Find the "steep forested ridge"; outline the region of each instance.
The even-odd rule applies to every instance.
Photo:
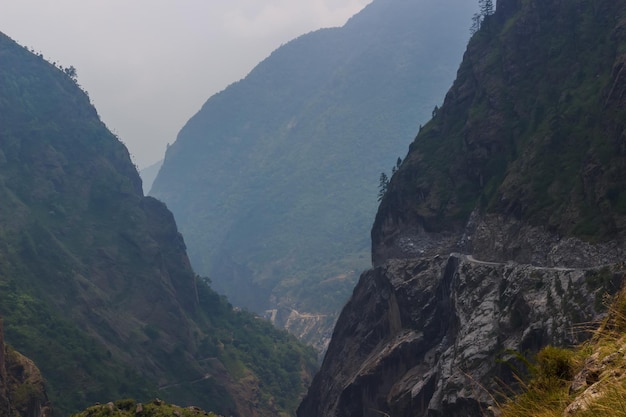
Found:
[[[391,182],[388,194],[382,202],[373,230],[374,257],[383,259],[401,237],[394,234],[402,222],[406,234],[422,230],[434,233],[460,231],[465,225],[471,212],[476,209],[544,227],[562,236],[575,236],[592,241],[605,241],[623,236],[626,225],[626,140],[623,87],[624,37],[622,2],[564,2],[504,1],[472,39],[456,80],[439,112],[424,128],[413,144],[403,166]]]
[[[277,323],[305,336],[322,348],[334,318],[355,283],[358,273],[370,265],[368,232],[375,209],[380,172],[389,173],[421,122],[427,119],[452,80],[469,33],[470,18],[476,5],[464,0],[376,0],[340,28],[325,29],[304,35],[277,49],[242,80],[210,98],[196,115],[185,125],[166,153],[164,164],[150,193],[166,202],[173,211],[188,242],[190,257],[196,268],[212,277],[216,289],[225,292],[234,303],[256,311],[273,310]],[[306,326],[307,318],[323,322],[312,330]],[[306,314],[298,316],[292,309]]]
[[[0,34],[0,229],[0,316],[4,316],[6,341],[36,362],[48,384],[50,398],[59,416],[95,402],[105,402],[124,397],[144,398],[158,395],[182,404],[193,404],[229,415],[272,415],[295,407],[314,359],[312,353],[287,336],[249,314],[234,312],[226,300],[214,293],[191,269],[182,236],[178,232],[172,214],[157,199],[143,196],[140,179],[124,145],[102,124],[88,97],[68,74]]]
[[[441,107],[419,132],[381,201],[372,230],[373,269],[364,273],[338,320],[326,357],[297,413],[299,417],[413,416],[418,417],[499,415],[495,408],[503,393],[519,388],[512,372],[523,371],[528,357],[546,345],[574,345],[591,336],[589,324],[599,321],[606,309],[606,301],[623,286],[625,250],[626,130],[624,62],[626,58],[626,0],[499,0],[494,14],[488,15],[470,41],[456,79]],[[579,376],[579,388],[601,374]],[[564,415],[523,410],[516,415]],[[597,353],[588,360],[590,367],[597,365]],[[623,341],[622,331],[608,337]],[[623,299],[618,304],[618,315],[623,314]],[[565,397],[545,398],[555,404]],[[586,400],[597,396],[592,387]]]

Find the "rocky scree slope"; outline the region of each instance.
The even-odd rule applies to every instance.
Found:
[[[488,16],[471,40],[455,81],[439,111],[419,133],[381,203],[372,231],[372,257],[376,268],[362,275],[351,300],[340,315],[325,360],[298,412],[298,417],[391,415],[398,416],[481,416],[489,411],[496,377],[508,381],[511,370],[496,359],[509,360],[506,349],[529,354],[546,344],[569,345],[586,336],[577,325],[598,318],[603,308],[602,295],[616,292],[623,278],[626,172],[626,145],[623,66],[626,43],[626,2],[500,0],[494,15]]]
[[[191,262],[198,271],[211,277],[217,290],[226,294],[233,303],[259,313],[269,310],[269,317],[322,350],[327,344],[334,320],[362,271],[370,266],[368,232],[376,207],[377,185],[381,171],[389,172],[420,124],[428,118],[454,77],[467,39],[471,16],[477,5],[465,0],[375,0],[340,28],[324,29],[299,37],[276,50],[243,79],[210,98],[182,129],[170,148],[150,194],[166,202],[175,215],[188,244]]]
[[[230,415],[269,415],[295,408],[315,355],[253,316],[236,312],[193,273],[187,257],[184,242],[166,205],[153,198],[143,196],[140,179],[124,145],[106,129],[86,95],[66,73],[0,34],[0,227],[0,315],[5,317],[5,336],[12,346],[35,360],[49,384],[48,393],[60,416],[91,404],[124,397],[149,398],[157,395],[184,404],[193,404]],[[267,373],[267,366],[282,363],[291,370],[278,374]]]

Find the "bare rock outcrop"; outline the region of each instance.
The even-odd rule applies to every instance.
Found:
[[[45,385],[42,375],[32,360],[31,360],[4,344],[4,338],[2,318],[0,318],[0,415],[8,417],[52,417],[53,413],[51,405],[47,397]]]
[[[316,377],[308,394],[298,410],[298,417],[374,417],[385,413],[395,416],[482,416],[493,403],[492,393],[497,389],[496,380],[513,383],[510,364],[518,365],[516,355],[508,352],[534,352],[547,344],[567,345],[575,343],[587,336],[582,325],[598,318],[603,308],[602,294],[617,291],[623,275],[615,268],[579,269],[560,267],[539,267],[525,264],[485,262],[466,255],[452,254],[448,257],[394,260],[363,274],[352,298],[340,316],[321,371]]]

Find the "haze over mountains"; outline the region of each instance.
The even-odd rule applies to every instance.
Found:
[[[143,189],[145,194],[148,194],[157,175],[162,165],[163,161],[164,160],[160,160],[155,163],[144,168],[139,171],[140,177],[141,175]]]
[[[57,68],[0,33],[0,307],[6,333],[0,332],[0,411],[10,417],[44,417],[43,376],[54,411],[62,416],[95,402],[105,403],[84,411],[83,416],[205,415],[200,409],[165,406],[157,399],[144,408],[129,396],[145,402],[154,396],[234,416],[371,417],[383,415],[415,417],[479,417],[499,415],[501,381],[514,391],[520,387],[511,369],[522,369],[545,344],[570,346],[590,337],[589,324],[606,315],[607,301],[624,286],[626,247],[626,0],[499,0],[495,11],[481,2],[481,24],[471,38],[456,76],[441,106],[429,108],[423,127],[401,125],[415,117],[407,109],[419,94],[395,83],[410,79],[409,57],[390,47],[405,42],[417,48],[441,47],[437,40],[413,44],[406,31],[422,17],[435,27],[434,15],[418,14],[410,0],[377,0],[343,28],[313,32],[282,47],[243,80],[214,97],[189,122],[169,150],[160,177],[172,166],[172,183],[196,185],[195,194],[205,199],[173,200],[189,216],[199,213],[196,238],[218,233],[221,245],[212,256],[221,266],[209,278],[229,282],[261,310],[269,307],[278,323],[284,307],[285,326],[300,319],[300,335],[324,333],[333,317],[322,310],[340,304],[342,291],[350,286],[349,266],[372,259],[373,267],[362,274],[338,319],[320,371],[309,385],[316,353],[258,317],[234,307],[191,268],[183,238],[165,204],[142,193],[141,182],[124,145],[104,126],[70,68]],[[552,382],[561,389],[560,404],[587,393],[583,407],[603,396],[597,382],[612,381],[624,391],[624,298],[604,327],[612,341],[593,352],[582,350],[576,368],[561,361],[552,367]],[[372,229],[370,254],[349,236],[359,229],[368,198],[376,199],[379,172],[394,167],[390,182],[385,182]],[[412,131],[417,134],[401,164],[390,144]],[[3,346],[3,337],[40,367]],[[616,407],[600,414],[589,408],[583,415],[615,417]],[[371,181],[356,173],[371,166],[377,169]],[[432,11],[449,12],[440,2],[424,2]],[[387,101],[374,112],[365,112],[379,96]],[[341,204],[359,208],[346,220]],[[391,160],[375,165],[389,144]],[[267,263],[278,248],[286,258]],[[215,220],[212,233],[199,228]],[[185,168],[194,168],[193,176],[184,177]]]
[[[226,294],[234,304],[261,313],[270,310],[269,317],[323,350],[336,314],[347,298],[360,271],[370,266],[369,230],[377,202],[379,176],[382,171],[389,173],[422,123],[428,119],[455,75],[477,5],[464,0],[426,1],[376,0],[347,22],[344,27],[317,31],[303,36],[279,48],[244,79],[209,99],[198,113],[189,120],[167,152],[150,194],[164,201],[174,213],[187,242],[191,261],[198,272],[210,276],[216,289]]]

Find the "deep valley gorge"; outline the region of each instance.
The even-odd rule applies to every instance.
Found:
[[[216,290],[226,295],[233,304],[269,318],[276,326],[285,328],[323,353],[340,309],[347,300],[361,272],[370,266],[369,230],[376,210],[377,184],[382,171],[389,173],[420,126],[426,122],[452,82],[469,35],[467,25],[478,4],[464,0],[377,1],[371,3],[341,27],[319,30],[297,38],[277,49],[241,80],[208,99],[197,113],[187,122],[169,148],[149,194],[165,202],[173,212],[187,243],[191,263],[198,273],[210,277]]]
[[[454,0],[374,0],[339,28],[316,30],[281,46],[244,78],[208,99],[168,147],[148,195],[127,147],[104,123],[72,68],[52,63],[0,32],[0,417],[381,417],[626,417],[626,69],[626,0],[481,0],[472,5]]]

